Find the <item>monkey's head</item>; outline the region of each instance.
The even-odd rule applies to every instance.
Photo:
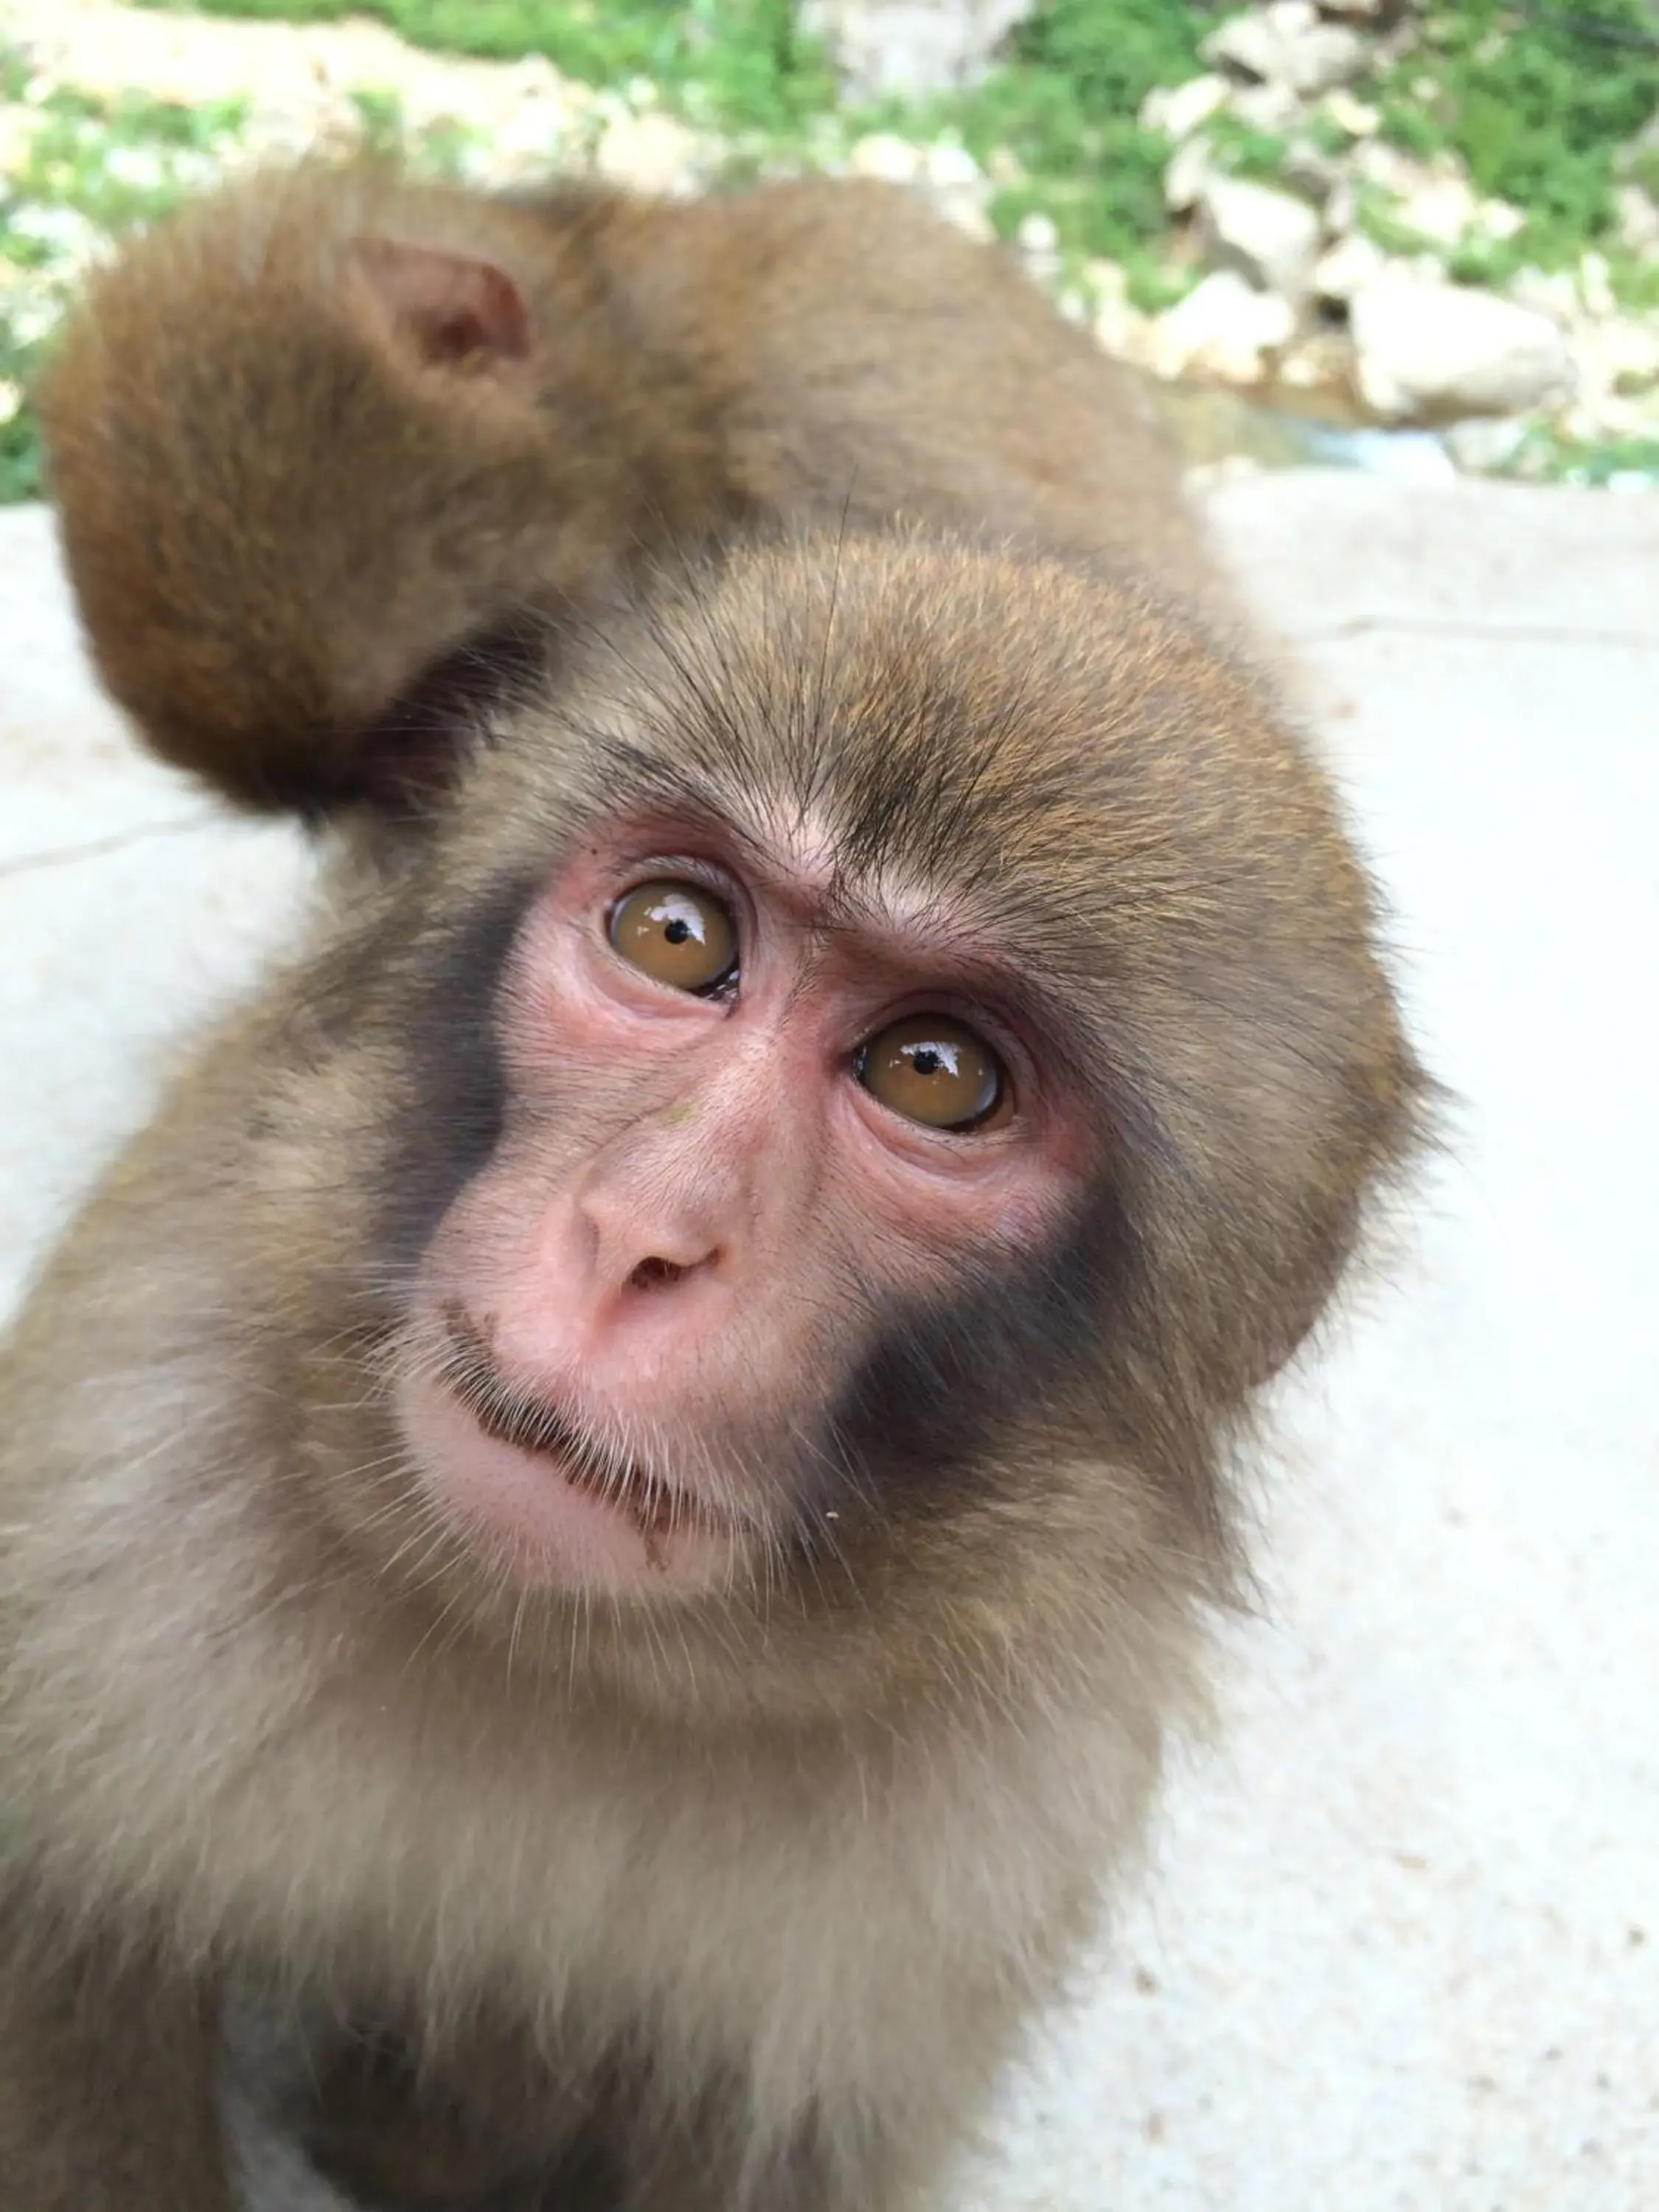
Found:
[[[421,1588],[568,1663],[578,1616],[587,1645],[663,1688],[677,1652],[755,1695],[869,1695],[871,1668],[936,1680],[1110,1644],[1115,1626],[1220,1590],[1229,1569],[1226,1457],[1253,1389],[1291,1352],[1327,1300],[1368,1199],[1410,1145],[1419,1085],[1374,946],[1373,898],[1322,781],[1250,677],[1132,587],[1049,561],[922,542],[757,549],[598,642],[558,694],[505,717],[401,873],[297,983],[309,1058],[271,1098],[272,1231],[312,1271],[316,1403],[361,1407],[340,1367],[368,1355],[381,1430],[312,1455],[327,1506],[392,1577]]]

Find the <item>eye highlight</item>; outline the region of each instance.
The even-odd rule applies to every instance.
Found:
[[[700,884],[662,879],[641,885],[622,898],[611,910],[607,928],[611,945],[623,960],[657,982],[691,994],[709,993],[736,974],[738,945],[736,927],[729,909]]]
[[[906,1120],[942,1130],[965,1131],[986,1128],[1006,1119],[1012,1106],[1012,1089],[1001,1060],[991,1047],[968,1025],[950,1017],[924,1013],[903,1018],[877,1034],[858,1050],[853,1066],[858,1081],[881,1103]]]

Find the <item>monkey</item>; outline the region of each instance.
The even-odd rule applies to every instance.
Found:
[[[338,197],[298,222],[362,316],[370,269],[438,339],[428,357],[344,374],[277,251],[246,252],[240,309],[227,276],[257,203],[234,190],[100,275],[58,361],[46,416],[68,559],[98,665],[152,745],[246,804],[379,823],[398,865],[346,855],[306,935],[209,1035],[38,1277],[0,1358],[0,2164],[15,2212],[295,2212],[237,2171],[226,2105],[264,2094],[327,2197],[391,2212],[908,2212],[935,2200],[1035,2013],[1054,2001],[1146,1824],[1166,1738],[1203,1708],[1210,1626],[1244,1576],[1239,1470],[1261,1385],[1302,1343],[1422,1139],[1431,1097],[1388,979],[1378,899],[1323,771],[1247,649],[1232,644],[1166,456],[1098,389],[1132,496],[1073,515],[1065,453],[974,447],[978,405],[913,422],[850,369],[809,390],[815,299],[787,284],[742,342],[798,372],[729,404],[708,476],[684,465],[678,416],[621,381],[594,434],[611,486],[562,556],[555,448],[489,477],[496,409],[557,320],[487,227],[423,230],[414,260],[343,251]],[[1021,401],[1041,426],[1066,416],[1073,350],[1056,319],[1051,362]],[[578,356],[626,284],[571,299],[562,334]],[[964,300],[969,341],[996,353],[1000,276]],[[1170,513],[1138,555],[1131,517],[1161,483]],[[504,620],[529,642],[510,686],[493,688]],[[684,349],[738,343],[687,307]],[[379,581],[352,606],[349,541]],[[189,381],[156,383],[175,334]]]
[[[163,757],[198,772],[243,804],[281,810],[421,791],[428,749],[440,781],[458,705],[523,657],[527,611],[540,658],[549,617],[583,610],[665,548],[709,547],[755,520],[878,525],[894,515],[1127,554],[1193,592],[1214,586],[1170,454],[1125,374],[1051,310],[1018,268],[888,184],[808,178],[690,202],[652,201],[583,180],[504,198],[413,179],[387,161],[315,161],[253,175],[201,200],[94,274],[39,391],[67,562],[103,681]]]

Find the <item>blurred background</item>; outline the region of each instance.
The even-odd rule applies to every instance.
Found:
[[[39,487],[39,453],[23,395],[29,366],[82,258],[107,234],[240,161],[323,136],[399,143],[436,167],[483,182],[523,181],[557,162],[669,192],[806,167],[908,180],[969,230],[1012,237],[1036,276],[1111,349],[1169,388],[1170,417],[1194,459],[1362,465],[1434,478],[1461,471],[1624,485],[1659,475],[1659,9],[1653,1],[1277,0],[1241,9],[1195,0],[210,0],[200,9],[94,0],[3,0],[0,27],[0,498],[27,498]]]

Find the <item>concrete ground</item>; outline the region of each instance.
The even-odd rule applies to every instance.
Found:
[[[1433,1176],[1409,1252],[1284,1391],[1286,1443],[1264,1513],[1265,1617],[1236,1635],[1223,1748],[1182,1762],[1150,1881],[1064,2022],[1011,2094],[994,2157],[963,2185],[962,2212],[1649,2212],[1659,2194],[1659,500],[1303,474],[1237,482],[1210,495],[1224,542],[1267,615],[1302,650],[1314,710],[1395,905],[1400,964],[1426,1054],[1457,1096],[1450,1156]],[[0,1304],[118,1132],[143,1111],[172,1039],[281,939],[307,871],[289,833],[235,825],[128,750],[81,667],[43,517],[0,516]]]

